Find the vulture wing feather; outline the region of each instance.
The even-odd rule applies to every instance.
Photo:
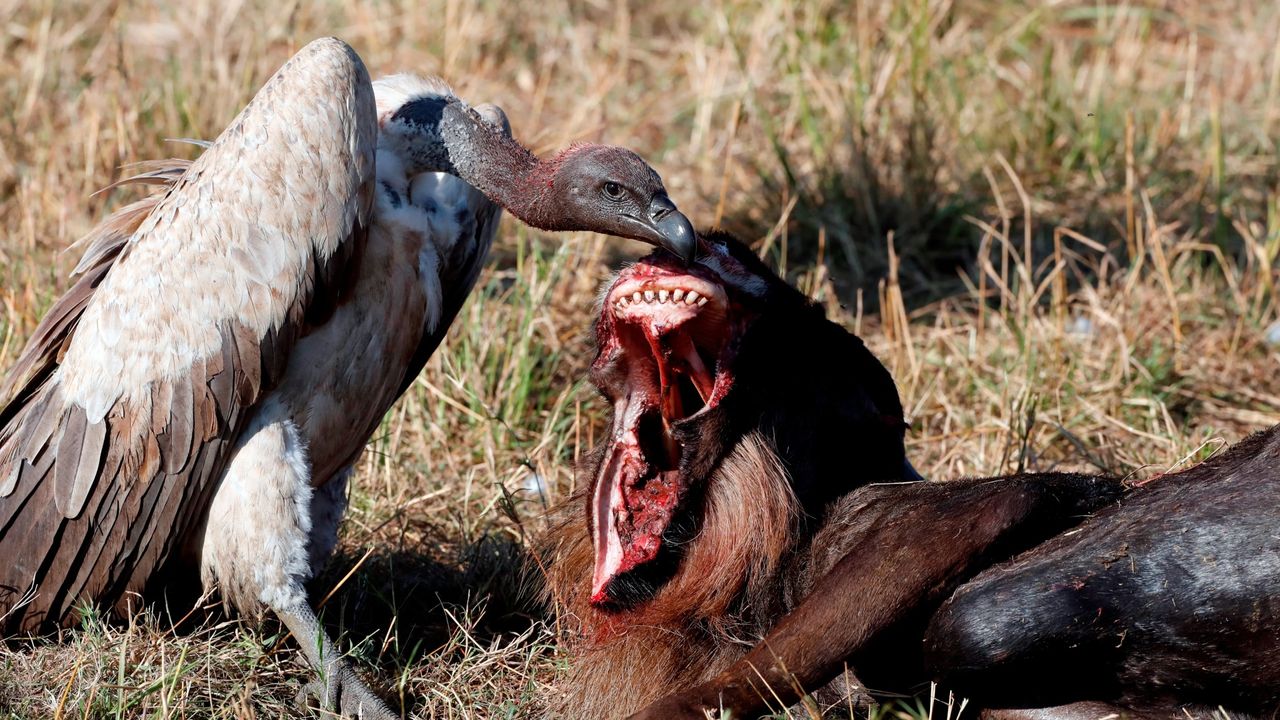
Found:
[[[74,606],[86,599],[117,606],[177,555],[202,520],[229,449],[255,401],[276,382],[311,308],[344,285],[344,274],[363,241],[373,198],[376,115],[370,80],[358,56],[340,40],[322,39],[309,44],[281,68],[219,138],[194,163],[145,166],[139,182],[159,184],[160,192],[116,213],[88,238],[77,281],[46,317],[0,388],[0,558],[0,614],[5,632],[36,631],[75,621]],[[249,268],[232,258],[254,258]]]

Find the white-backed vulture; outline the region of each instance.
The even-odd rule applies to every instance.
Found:
[[[120,610],[181,573],[194,574],[238,611],[254,616],[271,609],[286,624],[322,677],[326,706],[364,717],[394,717],[340,658],[311,610],[304,586],[334,548],[351,467],[383,415],[431,355],[475,282],[504,207],[526,223],[551,230],[592,230],[644,240],[689,256],[694,238],[688,222],[671,203],[657,174],[634,153],[613,147],[580,144],[542,162],[513,140],[500,109],[467,107],[441,82],[402,74],[372,83],[358,55],[340,40],[311,42],[281,68],[223,133],[193,163],[158,163],[137,179],[161,185],[161,191],[115,213],[88,237],[76,282],[43,319],[0,389],[0,617],[6,636],[74,624],[81,602]]]

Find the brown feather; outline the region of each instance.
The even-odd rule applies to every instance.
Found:
[[[167,474],[175,474],[181,471],[186,465],[190,455],[193,440],[194,404],[192,377],[184,374],[173,382],[173,400],[169,407],[169,416],[165,432],[158,437],[164,462],[163,469]]]
[[[7,533],[13,521],[28,503],[37,484],[37,480],[47,476],[52,462],[53,453],[47,453],[34,463],[26,461],[21,461],[17,464],[18,472],[18,486],[27,489],[27,493],[17,492],[8,497],[12,499],[4,505],[0,505],[0,534]]]
[[[212,374],[209,384],[209,388],[216,403],[217,415],[225,425],[231,413],[235,399],[236,350],[227,330],[223,328],[220,332],[222,339],[222,351],[218,365],[213,365],[211,360],[210,369]]]
[[[63,416],[61,426],[62,431],[54,449],[56,456],[54,471],[55,503],[63,517],[74,518],[80,509],[78,505],[73,505],[73,498],[80,494],[77,490],[76,485],[82,447],[85,441],[87,421],[84,409],[78,406],[72,406]]]
[[[193,427],[193,444],[196,449],[204,441],[215,436],[221,427],[218,421],[218,410],[216,400],[208,384],[201,383],[195,387]]]
[[[9,496],[15,489],[24,458],[34,457],[43,448],[46,438],[56,426],[56,419],[45,422],[46,416],[57,415],[48,403],[36,404],[34,415],[29,413],[25,423],[20,425],[13,423],[0,429],[0,497]]]
[[[238,371],[236,388],[238,400],[243,403],[245,399],[257,397],[261,388],[262,372],[262,364],[259,345],[252,336],[248,328],[236,322],[232,327],[231,336],[238,358],[236,365]]]
[[[149,425],[151,433],[157,435],[165,432],[169,422],[169,412],[173,402],[174,386],[169,382],[152,384],[150,392],[150,414]]]
[[[148,435],[143,438],[142,449],[142,455],[135,471],[136,476],[144,478],[151,478],[158,472],[161,462],[162,454],[157,436]]]
[[[26,429],[30,431],[21,438],[23,445],[22,451],[28,459],[52,447],[54,438],[59,426],[61,403],[51,399],[38,410]],[[48,394],[54,394],[51,389]]]
[[[72,599],[85,597],[85,589],[102,583],[115,572],[112,566],[120,556],[123,536],[116,528],[128,525],[129,519],[119,509],[119,499],[122,489],[117,485],[107,489],[106,495],[99,499],[96,511],[102,522],[87,537],[89,544],[80,551],[75,576],[64,581],[65,590],[63,597]],[[51,578],[46,578],[46,585],[52,585]]]
[[[108,427],[104,420],[94,423],[86,423],[77,467],[75,471],[75,481],[71,492],[67,497],[67,511],[71,516],[78,515],[83,507],[89,489],[94,478],[96,478],[104,456],[105,444]]]
[[[23,460],[16,453],[16,447],[8,447],[0,458],[0,496],[8,496],[13,492],[17,485],[21,471]]]

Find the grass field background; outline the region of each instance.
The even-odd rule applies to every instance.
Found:
[[[288,55],[315,36],[335,34],[354,45],[374,75],[406,70],[443,75],[466,99],[503,105],[519,138],[542,154],[578,139],[629,145],[658,166],[676,203],[700,226],[721,225],[735,231],[871,346],[897,379],[912,426],[907,441],[915,465],[933,480],[1032,469],[1084,468],[1143,478],[1186,466],[1280,419],[1280,340],[1275,289],[1280,235],[1280,6],[1272,2],[1010,2],[1006,0],[789,3],[781,0],[466,2],[99,2],[0,0],[0,366],[7,367],[76,264],[63,250],[136,190],[94,194],[141,160],[194,152],[166,138],[213,138]],[[428,368],[385,421],[362,460],[338,558],[312,591],[364,670],[417,717],[539,718],[567,659],[555,648],[555,618],[533,616],[513,566],[545,507],[570,492],[573,462],[601,430],[604,407],[583,381],[595,295],[610,269],[645,248],[591,236],[550,237],[506,220],[487,273]],[[0,717],[306,717],[294,698],[309,672],[275,623],[257,627],[213,615],[178,633],[160,610],[123,624],[96,620],[63,638],[0,649]],[[885,715],[927,713],[913,700]]]

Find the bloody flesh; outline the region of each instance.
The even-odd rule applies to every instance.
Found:
[[[596,559],[591,600],[598,605],[609,603],[609,582],[657,556],[666,529],[689,487],[679,471],[683,450],[674,430],[679,424],[716,405],[732,384],[729,353],[733,329],[744,313],[716,272],[704,267],[679,268],[653,258],[622,272],[606,294],[598,331],[601,349],[594,368],[618,377],[614,394],[615,412],[610,445],[595,484],[591,510]]]

